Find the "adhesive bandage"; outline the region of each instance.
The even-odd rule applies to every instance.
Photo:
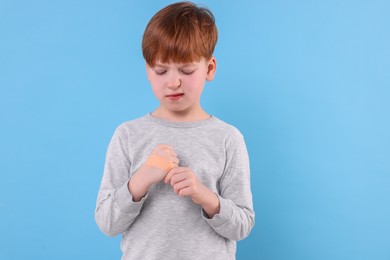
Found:
[[[166,172],[169,172],[173,167],[174,169],[175,165],[173,162],[166,158],[155,154],[151,154],[148,158],[146,162],[146,165],[160,169]]]

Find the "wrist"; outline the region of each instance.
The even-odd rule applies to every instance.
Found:
[[[200,205],[208,216],[210,218],[219,213],[220,209],[220,204],[219,197],[214,192],[210,190],[206,187],[204,187],[205,189],[205,191],[201,193],[202,195],[200,199],[199,197],[198,203],[194,201],[196,203]]]
[[[141,169],[135,173],[130,179],[128,185],[129,192],[130,192],[133,198],[133,201],[137,202],[141,200],[145,195],[148,191],[151,185],[143,175],[142,172],[143,172]]]

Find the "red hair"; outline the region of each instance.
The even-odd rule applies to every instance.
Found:
[[[189,63],[200,60],[202,58],[208,59],[212,57],[218,37],[218,32],[215,23],[215,19],[211,11],[206,8],[196,6],[193,2],[180,2],[169,5],[162,9],[153,16],[146,27],[143,37],[142,44],[142,48],[144,59],[151,67],[155,67],[157,60],[166,63],[172,62],[179,63]]]

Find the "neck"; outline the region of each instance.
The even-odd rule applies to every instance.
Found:
[[[201,108],[196,111],[186,112],[188,111],[167,111],[160,107],[159,106],[156,110],[151,113],[152,116],[158,118],[164,119],[169,121],[178,122],[192,122],[204,120],[210,118],[210,115],[207,113]]]

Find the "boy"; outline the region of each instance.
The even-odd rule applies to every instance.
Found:
[[[189,2],[182,2],[169,5],[155,14],[146,27],[143,38],[142,45],[148,79],[155,95],[160,103],[156,110],[140,118],[122,124],[116,129],[108,148],[103,178],[98,196],[95,214],[96,223],[104,233],[111,236],[123,233],[121,248],[123,254],[122,259],[224,259],[235,259],[236,241],[243,239],[249,234],[254,224],[254,214],[250,187],[249,162],[243,137],[237,129],[210,115],[203,110],[200,104],[200,98],[205,82],[213,80],[216,69],[216,59],[212,56],[217,40],[217,31],[212,13]]]

